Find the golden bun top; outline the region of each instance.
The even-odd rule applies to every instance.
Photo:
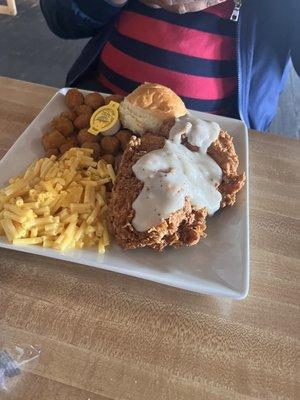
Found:
[[[179,96],[169,88],[165,86],[159,84],[153,83],[145,83],[136,88],[136,89],[125,98],[125,102],[131,103],[131,105],[143,108],[143,109],[148,110],[154,115],[159,118],[163,120],[174,117],[176,118],[185,115],[187,112],[186,108],[183,102]]]

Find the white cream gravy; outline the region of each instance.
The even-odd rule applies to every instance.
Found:
[[[220,131],[220,126],[215,122],[206,121],[195,117],[189,114],[177,119],[169,134],[169,138],[172,139],[177,136],[178,132],[185,132],[188,141],[191,145],[199,147],[202,153],[206,153],[208,148],[211,144],[214,141],[218,138]]]
[[[222,171],[218,165],[207,153],[207,149],[212,142],[217,139],[220,129],[218,124],[204,121],[188,115],[177,119],[169,134],[169,138],[162,149],[152,151],[140,158],[132,167],[134,173],[138,179],[144,183],[143,189],[133,203],[135,214],[132,222],[134,227],[137,231],[143,232],[160,223],[162,219],[168,218],[170,214],[184,207],[185,198],[189,197],[192,205],[201,208],[206,207],[209,215],[213,215],[220,207],[221,195],[217,188],[222,178]],[[199,151],[193,152],[181,143],[182,132],[186,135],[188,141],[191,145],[199,147]]]

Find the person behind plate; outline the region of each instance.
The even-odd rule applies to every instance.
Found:
[[[68,73],[66,86],[74,86],[87,89],[120,94],[127,94],[143,82],[155,82],[168,86],[181,96],[187,108],[242,119],[247,126],[259,130],[266,130],[276,112],[278,98],[287,77],[291,58],[299,75],[300,73],[300,0],[292,0],[284,2],[277,0],[141,0],[41,0],[41,7],[46,20],[51,30],[57,35],[65,39],[92,38]]]

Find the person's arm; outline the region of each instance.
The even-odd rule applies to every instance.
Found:
[[[90,37],[96,34],[99,30],[101,28],[112,20],[120,11],[122,6],[126,4],[128,0],[40,0],[41,9],[48,25],[51,31],[56,35],[65,39],[74,39]]]
[[[298,0],[294,0],[294,4],[293,5],[294,7],[292,15],[294,16],[294,25],[292,33],[291,44],[291,58],[295,69],[299,77],[300,77],[300,1]]]

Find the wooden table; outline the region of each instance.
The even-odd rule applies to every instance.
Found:
[[[3,0],[3,2],[1,2],[0,9],[0,15],[2,14],[6,14],[14,16],[18,13],[17,12],[15,0]],[[5,5],[2,4],[4,3]]]
[[[47,400],[107,400],[124,399],[141,400],[280,399],[295,399],[299,381],[296,369],[297,347],[300,332],[299,281],[299,191],[296,185],[296,175],[299,170],[300,142],[255,132],[250,132],[251,244],[251,290],[246,300],[238,301],[199,295],[98,269],[11,251],[0,250],[0,310],[1,320],[0,345],[34,344],[43,349],[39,359],[26,367],[10,394],[0,394],[0,399]],[[52,88],[8,79],[0,77],[0,147],[3,155],[56,91]]]

